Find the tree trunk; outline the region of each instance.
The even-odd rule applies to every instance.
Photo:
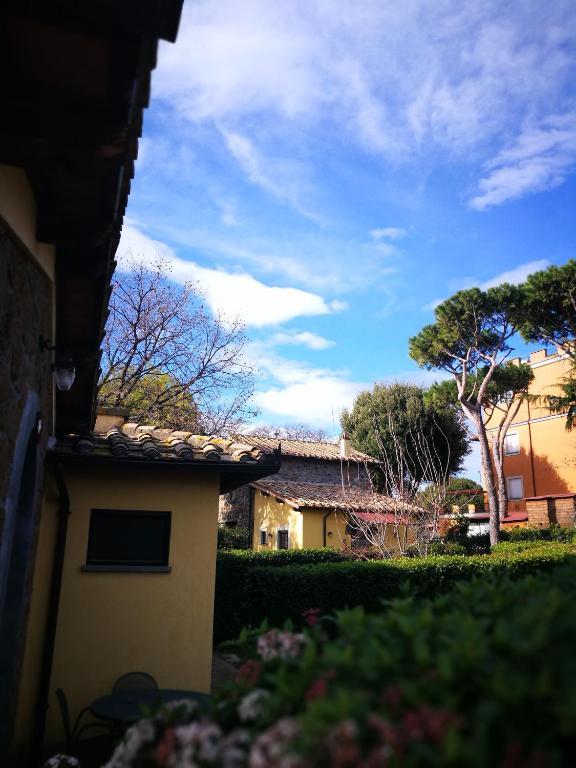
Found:
[[[481,414],[477,414],[476,419],[478,435],[480,446],[481,459],[484,476],[486,484],[486,490],[488,498],[490,545],[493,546],[499,542],[500,538],[500,517],[499,498],[494,478],[493,464],[489,446],[488,438],[483,420]]]
[[[503,439],[496,438],[493,442],[493,453],[494,461],[493,461],[496,478],[498,499],[499,513],[500,519],[506,516],[507,511],[508,499],[503,464]]]

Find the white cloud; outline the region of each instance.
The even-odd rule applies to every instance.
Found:
[[[337,431],[341,410],[351,407],[357,394],[364,390],[372,388],[373,383],[350,380],[348,370],[338,370],[314,367],[306,363],[287,359],[271,352],[263,345],[254,343],[249,353],[256,364],[268,374],[270,385],[259,390],[254,397],[254,403],[266,413],[282,420],[309,423],[331,430]],[[390,384],[398,381],[428,386],[435,381],[447,378],[447,374],[416,369],[383,376],[381,381]]]
[[[545,259],[541,259],[524,263],[510,270],[504,271],[483,282],[475,278],[466,278],[459,281],[455,291],[463,290],[474,287],[478,287],[483,290],[507,283],[514,285],[522,284],[530,274],[546,269],[551,263]],[[432,311],[446,299],[444,298],[432,300],[421,308],[426,311]]]
[[[194,281],[198,282],[212,311],[221,313],[230,318],[240,317],[247,326],[260,327],[281,323],[302,316],[324,315],[342,310],[345,305],[338,301],[326,302],[320,295],[290,287],[269,286],[257,280],[247,273],[232,273],[221,270],[207,268],[179,257],[164,243],[150,238],[139,228],[136,222],[126,220],[123,227],[121,240],[118,251],[118,260],[121,267],[128,254],[148,262],[154,262],[160,254],[170,265],[172,278],[178,282]]]
[[[264,411],[264,415],[269,414],[287,421],[304,422],[330,429],[337,427],[341,410],[352,405],[355,395],[367,387],[366,383],[349,381],[348,372],[314,367],[304,362],[288,359],[274,353],[263,344],[253,344],[249,352],[255,363],[268,376],[267,385],[256,392],[253,399],[256,406]]]
[[[387,227],[383,228],[377,228],[370,231],[371,236],[376,240],[386,239],[387,240],[399,240],[405,238],[408,233],[407,229],[395,227]]]
[[[522,264],[515,268],[500,273],[486,281],[482,282],[479,287],[483,290],[506,283],[515,285],[523,283],[527,278],[532,273],[546,269],[551,263],[545,259],[541,259]]]
[[[481,211],[509,200],[521,198],[531,193],[548,190],[561,184],[576,165],[576,112],[549,118],[536,127],[527,128],[521,132],[513,145],[497,154],[486,166],[488,173],[478,184],[479,194],[471,200],[470,205],[472,209]]]
[[[300,332],[283,332],[275,334],[270,341],[273,345],[301,345],[309,348],[313,350],[323,350],[335,346],[336,342],[332,341],[312,332],[306,331]]]

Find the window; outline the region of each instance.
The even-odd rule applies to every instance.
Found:
[[[266,530],[262,529],[261,531],[260,529],[260,544],[263,545],[267,545],[267,534]]]
[[[524,498],[523,484],[523,480],[522,476],[517,476],[515,477],[509,477],[507,483],[508,481],[508,496],[510,500],[516,500]]]
[[[509,433],[505,436],[504,445],[504,451],[505,455],[513,455],[520,453],[519,433]]]
[[[277,535],[278,537],[278,549],[289,549],[289,534],[288,530],[279,530]]]
[[[85,570],[144,570],[169,571],[168,565],[171,519],[171,513],[167,511],[142,511],[93,509],[91,513],[87,556]]]

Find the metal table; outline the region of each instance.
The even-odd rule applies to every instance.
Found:
[[[143,709],[154,710],[169,702],[184,699],[197,702],[201,708],[206,708],[210,701],[210,695],[188,690],[170,689],[148,689],[144,690],[119,691],[111,693],[94,700],[90,705],[90,712],[97,718],[116,723],[127,724],[133,723],[144,717]]]

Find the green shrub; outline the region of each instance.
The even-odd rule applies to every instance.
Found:
[[[463,544],[442,540],[430,542],[428,553],[430,556],[445,555],[449,556],[458,555],[467,555],[467,549]]]
[[[557,524],[553,524],[548,527],[516,527],[501,531],[501,540],[513,542],[520,541],[558,541],[566,543],[571,543],[576,541],[576,530],[573,528],[566,528]]]
[[[277,626],[288,619],[301,624],[303,612],[310,608],[318,608],[324,612],[361,605],[371,612],[381,609],[383,600],[389,600],[404,594],[423,597],[432,597],[446,591],[459,580],[471,580],[475,575],[506,574],[516,577],[535,572],[547,570],[570,557],[572,549],[569,545],[551,543],[523,552],[504,552],[486,556],[432,556],[424,558],[400,558],[396,560],[295,565],[289,568],[255,567],[248,572],[247,593],[250,599],[245,604],[238,622],[251,627],[258,627],[265,618]]]
[[[333,563],[345,561],[346,555],[334,549],[323,548],[319,549],[285,550],[257,552],[252,550],[230,551],[219,551],[217,556],[214,619],[214,638],[216,642],[236,637],[246,622],[245,617],[253,598],[249,593],[248,578],[249,574],[255,567],[264,566],[276,568],[290,565],[320,563]]]
[[[370,766],[392,768],[560,768],[574,764],[576,667],[574,648],[576,641],[576,568],[573,562],[555,568],[552,572],[513,579],[505,573],[487,573],[434,599],[403,598],[392,601],[385,612],[368,615],[358,608],[320,619],[314,613],[304,634],[273,630],[261,633],[257,641],[259,658],[250,659],[239,671],[237,682],[217,695],[209,718],[189,728],[177,728],[196,716],[184,707],[163,711],[133,728],[114,754],[113,765],[124,768],[160,764],[185,764],[223,766],[294,766],[300,768]]]
[[[248,530],[244,528],[231,527],[225,526],[218,526],[217,547],[220,550],[230,550],[245,549],[249,547],[250,543]]]

